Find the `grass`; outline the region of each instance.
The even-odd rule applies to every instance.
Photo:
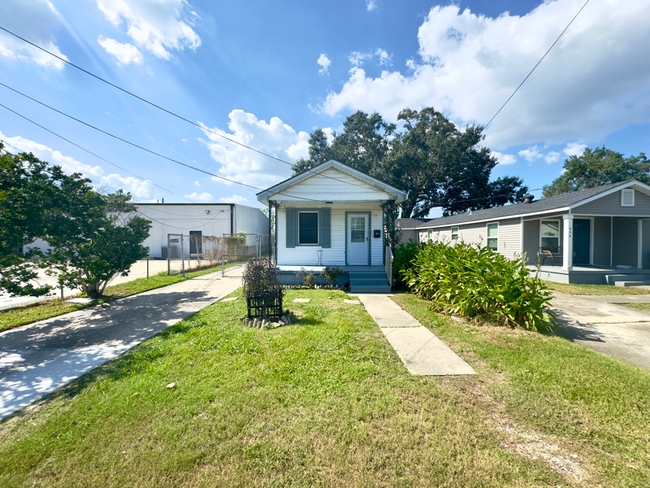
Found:
[[[405,294],[396,298],[470,362],[480,375],[470,377],[428,378],[412,377],[361,306],[344,304],[343,291],[287,291],[285,301],[299,320],[291,326],[270,330],[244,328],[238,319],[245,314],[244,301],[215,304],[48,396],[44,401],[0,423],[0,486],[143,486],[405,486],[483,487],[497,486],[648,486],[648,399],[650,374],[555,338],[525,332],[457,324],[428,311],[425,303]],[[548,468],[556,462],[520,450],[531,435],[537,435],[536,453],[544,445],[574,473]],[[308,304],[292,303],[293,298],[310,297]]]
[[[632,287],[620,287],[609,285],[572,284],[559,283],[543,280],[544,285],[551,290],[567,294],[576,295],[641,295],[650,294],[650,290],[648,289]]]
[[[107,286],[103,298],[86,304],[74,304],[58,299],[49,300],[0,312],[0,331],[6,330],[54,317],[102,303],[109,302],[132,295],[173,284],[182,281],[220,270],[220,266],[186,273],[186,279],[179,275],[168,276],[165,272],[146,278],[141,278],[111,286]],[[227,268],[243,263],[229,263]],[[86,296],[84,293],[76,296]]]
[[[473,363],[480,374],[489,377],[502,375],[502,381],[486,381],[486,392],[493,401],[487,402],[486,410],[493,410],[497,416],[504,414],[513,421],[528,426],[533,431],[559,439],[576,452],[583,461],[591,478],[584,486],[650,486],[650,468],[647,455],[650,450],[650,403],[650,373],[581,347],[555,336],[544,336],[526,331],[484,326],[462,325],[428,311],[428,303],[411,295],[397,295],[395,301],[430,328],[460,355]]]
[[[644,311],[650,311],[650,303],[628,303],[626,304],[619,304],[627,307],[636,309]]]

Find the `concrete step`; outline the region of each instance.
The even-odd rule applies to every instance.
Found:
[[[612,285],[616,285],[617,282],[638,281],[646,281],[650,280],[650,277],[644,274],[635,274],[629,273],[631,274],[609,274],[605,276],[607,284]]]
[[[618,287],[640,286],[646,286],[650,285],[650,280],[638,280],[640,281],[633,280],[629,280],[627,281],[617,281],[613,284]]]
[[[368,278],[373,279],[384,277],[382,278],[387,279],[386,277],[386,273],[384,272],[351,272],[350,271],[349,276],[354,279],[364,279]]]
[[[387,284],[385,285],[373,285],[357,286],[351,285],[350,289],[350,293],[369,293],[388,294],[392,293],[390,288]]]

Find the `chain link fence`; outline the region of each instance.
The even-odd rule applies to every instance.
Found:
[[[225,234],[221,236],[205,236],[198,233],[182,234],[167,234],[167,246],[162,247],[162,258],[167,260],[168,275],[185,274],[185,272],[221,266],[223,273],[228,265],[243,264],[254,258],[268,256],[269,248],[269,235],[244,233],[234,234]]]

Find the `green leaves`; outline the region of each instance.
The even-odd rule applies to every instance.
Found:
[[[642,182],[650,184],[650,163],[643,152],[636,156],[624,158],[623,154],[608,149],[604,147],[593,149],[587,148],[581,156],[572,156],[565,161],[563,174],[549,185],[544,186],[543,192],[544,197],[548,197],[624,181],[631,179],[636,179]]]
[[[148,249],[141,244],[149,234],[150,222],[135,215],[136,208],[130,201],[131,196],[120,191],[114,194],[103,195],[94,190],[89,181],[78,174],[66,175],[61,168],[39,160],[31,154],[0,155],[0,287],[16,295],[43,295],[51,289],[47,286],[35,286],[28,282],[34,279],[39,267],[58,272],[60,284],[85,291],[91,299],[99,297],[110,279],[118,273],[125,274],[133,263],[147,255]],[[23,247],[40,238],[50,245],[48,252],[35,249],[23,254]]]
[[[452,246],[444,243],[432,242],[418,247],[412,244],[398,248],[397,256],[408,264],[397,267],[399,274],[414,293],[423,298],[431,300],[435,309],[470,318],[477,317],[511,327],[521,327],[529,330],[550,331],[555,324],[553,314],[547,310],[552,295],[537,277],[531,277],[523,261],[508,261],[500,254],[487,247],[459,242]]]

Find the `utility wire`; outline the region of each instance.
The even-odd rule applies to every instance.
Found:
[[[548,49],[542,57],[523,80],[510,96],[503,104],[484,127],[484,131],[498,115],[513,97],[532,74],[549,53],[568,29],[578,16],[583,10],[589,2],[591,0],[587,0],[580,9],[571,20],[553,43]]]
[[[149,181],[152,185],[169,193],[185,199],[193,203],[197,203],[186,197],[179,195],[174,192],[152,182],[151,180],[145,179],[134,173],[83,147],[47,128],[11,109],[0,103],[0,107],[4,108],[9,111],[59,138],[95,157],[125,172],[134,176],[144,182]],[[20,149],[12,145],[5,140],[3,143],[9,145],[18,151],[22,151]]]
[[[127,144],[154,155],[185,167],[228,182],[261,191],[265,189],[227,178],[213,173],[166,156],[117,136],[73,117],[36,100],[31,99],[65,116]],[[77,144],[19,113],[0,103],[0,107],[4,108],[18,116],[43,129],[73,145],[111,164],[114,164]],[[282,192],[278,192],[279,195],[287,196],[301,200],[316,202],[320,200],[303,197]],[[176,194],[170,191],[171,194]],[[3,86],[7,86],[1,83]]]

